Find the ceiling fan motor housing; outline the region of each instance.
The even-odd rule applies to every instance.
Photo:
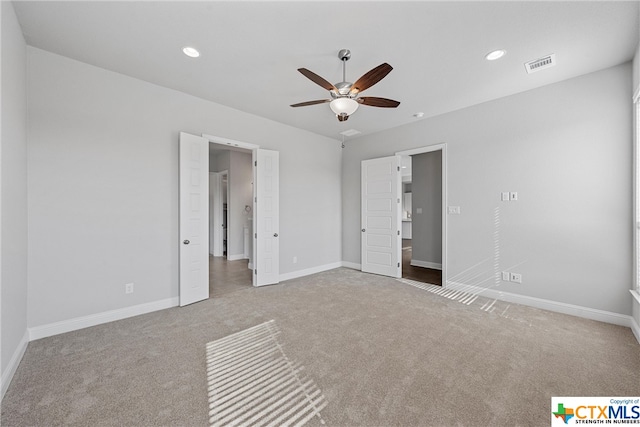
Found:
[[[338,92],[334,94],[334,91],[330,91],[332,97],[335,98],[341,97],[348,96],[350,95],[350,91],[353,84],[354,83],[348,82],[339,82],[334,85]]]

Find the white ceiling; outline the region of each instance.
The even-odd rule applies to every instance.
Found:
[[[416,121],[412,114],[423,111],[426,118],[631,61],[638,39],[638,1],[501,2],[347,1],[335,2],[307,1],[264,1],[164,2],[23,1],[14,3],[27,43],[33,46],[241,110],[339,140],[341,131],[357,128],[364,135]],[[352,57],[347,64],[347,80],[353,81],[375,66],[387,61],[395,69],[383,80],[362,94],[402,101],[397,110],[362,106],[347,122],[339,123],[326,104],[296,108],[288,106],[298,102],[328,98],[328,93],[296,71],[303,66],[334,83],[342,80],[341,64],[336,53],[343,48],[351,49]],[[528,75],[524,63],[555,52],[557,66]],[[507,56],[497,61],[485,61],[485,54],[497,48],[507,49]],[[196,59],[187,58],[180,50],[187,45],[199,48],[202,57]]]

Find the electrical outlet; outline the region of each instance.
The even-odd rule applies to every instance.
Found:
[[[518,273],[511,273],[510,281],[516,283],[522,283],[522,275]]]
[[[510,200],[513,201],[517,201],[518,199],[518,193],[516,192],[511,192],[510,195]]]
[[[125,285],[125,293],[128,294],[133,293],[134,291],[134,283],[128,283],[126,284]]]
[[[510,273],[506,271],[503,271],[502,274],[502,280],[505,281],[510,281]]]

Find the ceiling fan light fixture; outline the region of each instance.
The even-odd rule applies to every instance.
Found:
[[[330,107],[333,112],[338,116],[344,113],[348,116],[352,114],[357,110],[359,105],[358,102],[351,98],[345,97],[335,99],[330,102]]]

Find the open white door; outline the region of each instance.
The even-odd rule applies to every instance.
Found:
[[[361,213],[362,236],[361,243],[361,270],[365,272],[400,278],[402,257],[401,232],[401,188],[400,155],[362,161],[361,168],[361,190],[362,194]]]
[[[253,286],[260,286],[279,283],[279,239],[278,235],[279,229],[279,152],[261,149],[253,149],[254,171],[254,235],[253,256],[254,264]]]
[[[209,141],[205,138],[181,132],[179,143],[179,198],[180,202],[179,217],[179,264],[180,270],[179,299],[182,306],[209,298],[209,258],[208,254],[209,190],[209,167],[208,163]]]

